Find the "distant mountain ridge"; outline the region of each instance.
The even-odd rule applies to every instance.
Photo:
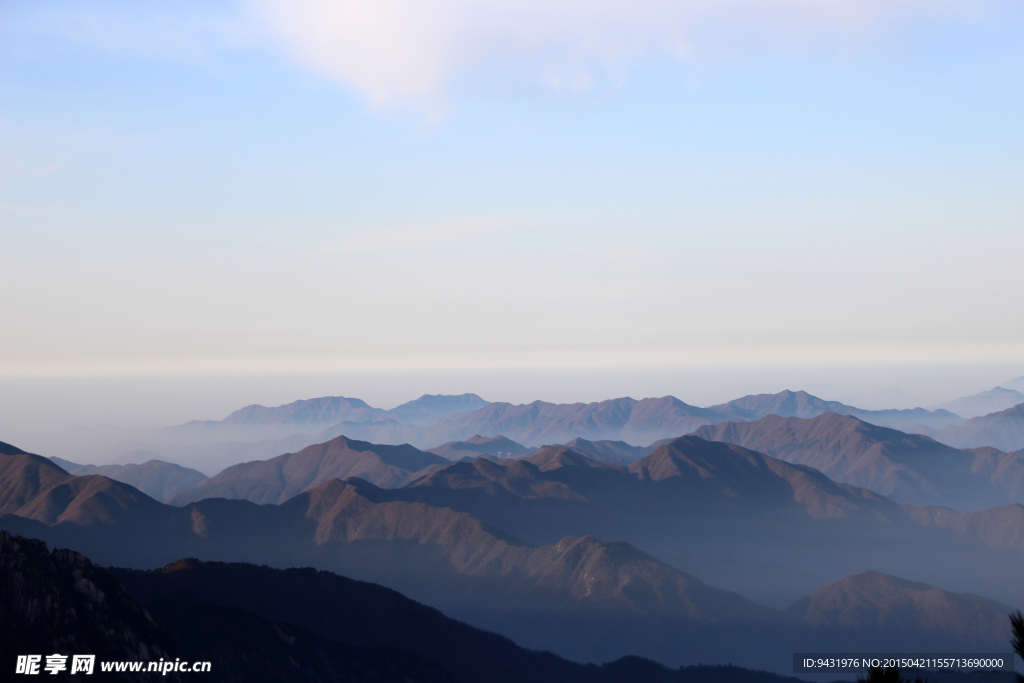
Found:
[[[322,397],[317,399],[300,400],[284,405],[270,408],[255,404],[235,411],[221,421],[226,424],[255,423],[287,423],[303,425],[312,424],[332,424],[357,415],[376,415],[380,410],[371,407],[359,399],[340,397]]]
[[[208,477],[201,472],[178,465],[157,460],[150,460],[140,464],[131,463],[120,465],[79,465],[51,457],[50,459],[59,465],[69,473],[78,476],[97,474],[131,485],[157,500],[165,502],[182,492],[194,489],[207,481]]]
[[[183,505],[206,498],[244,499],[259,504],[279,504],[305,491],[332,479],[360,477],[383,487],[394,487],[406,483],[429,468],[449,464],[449,460],[441,456],[421,451],[409,445],[398,446],[376,445],[340,436],[330,441],[311,446],[294,453],[288,453],[266,460],[239,464],[228,468],[201,485],[180,493],[169,500],[172,505]]]
[[[80,429],[71,432],[78,450],[61,454],[79,462],[99,458],[103,452],[150,451],[149,458],[174,462],[212,475],[233,464],[272,457],[341,436],[379,444],[410,444],[424,450],[467,440],[478,435],[485,438],[502,436],[527,448],[570,442],[578,438],[593,442],[620,441],[632,447],[646,448],[661,440],[675,438],[705,425],[729,421],[754,421],[768,414],[809,418],[827,412],[852,415],[873,424],[945,438],[934,431],[964,422],[961,418],[945,410],[929,411],[922,409],[868,411],[815,397],[802,391],[784,391],[777,394],[752,395],[707,408],[690,405],[672,396],[639,399],[625,397],[589,403],[559,404],[537,401],[528,404],[488,403],[474,393],[455,396],[426,395],[388,411],[372,407],[357,398],[321,397],[274,407],[251,405],[234,412],[222,421],[196,421],[156,430]]]
[[[842,415],[851,415],[876,425],[894,428],[911,428],[921,425],[938,428],[962,422],[962,417],[941,409],[930,411],[920,408],[895,410],[865,410],[846,405],[836,401],[827,401],[811,395],[804,391],[787,391],[776,394],[751,395],[709,408],[731,418],[746,421],[756,421],[768,415],[787,417],[812,418],[825,413],[836,413]]]
[[[973,395],[959,398],[955,400],[935,407],[935,409],[945,409],[968,419],[983,416],[1002,411],[1024,402],[1024,393],[1018,391],[997,386],[990,390]]]
[[[812,417],[829,412],[852,415],[871,423],[895,428],[924,427],[941,427],[962,422],[962,418],[945,410],[931,411],[921,409],[870,411],[820,399],[804,392],[786,391],[771,395],[753,395],[707,408],[692,406],[672,396],[639,400],[627,397],[591,403],[557,404],[535,401],[528,404],[490,403],[477,410],[457,413],[416,426],[407,425],[393,420],[350,421],[333,428],[333,432],[378,443],[408,442],[419,447],[430,447],[438,443],[463,441],[475,435],[487,437],[500,435],[529,447],[568,442],[578,438],[590,441],[621,441],[633,446],[644,447],[662,439],[678,437],[702,426],[733,420],[752,421],[770,414],[800,417]]]
[[[812,418],[766,416],[755,422],[727,422],[699,428],[693,434],[705,439],[737,444],[790,462],[814,467],[835,480],[869,489],[903,502],[918,505],[945,505],[960,510],[978,510],[1000,505],[1024,501],[1024,460],[1008,454],[983,450],[976,452],[956,449],[927,437],[869,424],[855,417],[836,413],[824,413]]]
[[[426,394],[415,400],[407,402],[387,411],[389,415],[404,423],[416,425],[457,413],[474,411],[484,407],[490,403],[472,392],[460,395],[434,395]]]
[[[998,412],[970,419],[958,425],[951,425],[927,433],[935,438],[949,444],[965,448],[989,446],[1008,452],[1024,449],[1024,402]]]

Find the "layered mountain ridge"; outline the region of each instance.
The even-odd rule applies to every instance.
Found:
[[[677,439],[627,467],[597,462],[572,449],[552,446],[519,460],[479,459],[446,465],[400,488],[384,489],[357,478],[327,480],[279,504],[257,505],[245,500],[206,499],[180,507],[162,505],[130,487],[99,476],[73,477],[43,458],[26,454],[2,456],[3,528],[86,552],[106,563],[150,569],[184,557],[285,566],[306,565],[379,582],[480,627],[498,631],[532,647],[544,646],[580,660],[603,661],[633,652],[676,665],[702,653],[729,661],[763,662],[768,650],[749,653],[744,661],[731,645],[787,622],[783,614],[674,568],[702,557],[720,562],[737,555],[785,561],[840,576],[863,564],[920,581],[932,575],[945,585],[1007,589],[1018,579],[1013,566],[993,575],[994,558],[1024,557],[1024,507],[1012,506],[967,515],[940,508],[902,506],[871,492],[835,482],[814,470],[733,445],[690,436]],[[987,569],[983,576],[949,557],[967,556]],[[870,548],[856,540],[872,537]]]
[[[98,474],[123,483],[129,484],[157,500],[167,502],[177,494],[194,489],[208,480],[207,476],[196,470],[157,460],[149,460],[139,464],[135,463],[96,466],[92,465],[78,465],[53,457],[49,458],[72,475],[81,476]]]
[[[278,504],[332,479],[355,477],[367,479],[382,487],[398,487],[431,468],[448,464],[450,460],[435,454],[421,451],[409,445],[393,446],[371,444],[341,436],[324,443],[310,446],[296,453],[287,453],[271,459],[238,464],[228,468],[199,486],[180,493],[167,502],[180,505],[206,498],[241,498],[260,504]]]
[[[807,418],[829,412],[852,415],[873,424],[912,431],[937,430],[963,423],[963,419],[945,410],[863,410],[834,401],[826,401],[801,391],[784,391],[777,394],[752,395],[707,408],[690,405],[672,396],[639,399],[626,397],[590,403],[560,404],[538,401],[527,404],[489,403],[472,393],[459,396],[426,395],[389,411],[374,408],[357,398],[325,397],[274,407],[251,405],[237,411],[220,421],[196,421],[158,430],[75,430],[75,449],[63,454],[74,460],[99,459],[100,452],[146,450],[156,454],[149,457],[193,467],[211,476],[229,465],[289,453],[339,436],[379,444],[410,444],[425,450],[478,437],[489,438],[502,436],[527,448],[568,442],[578,438],[593,442],[620,441],[631,447],[645,448],[662,439],[674,438],[706,425],[729,421],[754,421],[768,414]]]
[[[970,448],[975,447],[991,447],[1008,452],[1024,449],[1024,402],[998,412],[970,419],[958,425],[951,425],[938,429],[924,431],[938,440],[960,447]]]
[[[1024,501],[1024,460],[1017,456],[990,449],[960,450],[921,435],[909,434],[867,423],[853,416],[826,413],[809,419],[768,415],[754,422],[727,422],[699,428],[693,435],[710,440],[732,443],[768,454],[788,462],[812,466],[835,480],[869,489],[903,502],[919,505],[944,505],[960,510],[977,510]]]
[[[49,554],[43,542],[0,534],[0,631],[4,636],[4,652],[97,653],[96,672],[104,661],[156,661],[160,658],[213,663],[208,674],[171,673],[163,676],[172,681],[228,681],[251,680],[389,683],[512,683],[527,680],[543,683],[708,683],[725,680],[737,683],[795,683],[796,679],[730,666],[693,666],[674,670],[633,655],[601,666],[577,664],[548,653],[527,650],[498,635],[475,629],[383,587],[312,569],[276,569],[241,563],[203,562],[189,557],[152,571],[97,567],[79,554],[59,549]],[[103,679],[130,680],[139,674],[103,674]]]

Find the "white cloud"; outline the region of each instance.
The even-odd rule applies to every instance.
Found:
[[[955,11],[973,11],[996,0],[773,0],[443,0],[252,0],[254,10],[294,60],[305,67],[356,88],[375,105],[428,102],[442,98],[451,81],[484,67],[496,66],[543,87],[567,90],[591,88],[599,80],[620,81],[622,71],[638,60],[652,56],[688,57],[696,45],[734,41],[737,46],[764,41],[789,50],[795,37],[818,42],[838,32],[858,34],[874,26]]]
[[[523,225],[510,219],[476,218],[466,218],[419,225],[400,225],[383,227],[347,235],[318,249],[320,253],[363,255],[421,251],[427,249],[494,238],[523,230]]]

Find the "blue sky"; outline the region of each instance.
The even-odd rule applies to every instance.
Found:
[[[758,0],[731,2],[490,2],[388,0],[375,3],[266,0],[234,3],[100,3],[12,2],[0,6],[0,337],[0,377],[89,377],[341,372],[426,372],[560,368],[820,367],[999,364],[1024,367],[1024,278],[1019,277],[1024,244],[1024,7],[1019,2]]]

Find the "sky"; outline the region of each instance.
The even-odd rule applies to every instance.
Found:
[[[239,403],[304,399],[304,392],[377,395],[378,405],[409,400],[428,384],[504,399],[590,400],[618,394],[686,393],[709,402],[728,390],[776,390],[794,381],[831,387],[833,393],[901,388],[927,403],[1024,374],[1024,278],[1019,277],[1024,244],[1024,4],[997,0],[632,0],[435,0],[258,0],[231,2],[10,2],[0,7],[0,405],[28,414],[57,394],[120,407],[109,419],[139,426],[162,419],[128,410],[147,387],[179,386],[162,405],[196,417],[222,417]],[[210,382],[233,387],[216,406],[194,398]],[[104,422],[95,410],[61,417]]]

